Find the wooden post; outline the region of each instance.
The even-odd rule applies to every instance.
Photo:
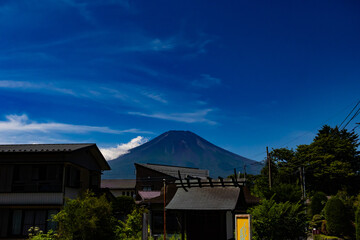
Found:
[[[271,190],[272,184],[271,169],[271,159],[269,155],[268,147],[266,147],[267,157],[268,166],[269,170],[269,187]]]
[[[164,214],[164,235],[163,239],[166,240],[166,208],[165,210],[166,204],[166,183],[165,179],[163,179],[164,185],[164,210],[163,208]]]

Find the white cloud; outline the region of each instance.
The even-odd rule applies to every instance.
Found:
[[[147,142],[149,140],[148,139],[141,136],[138,136],[130,141],[130,142],[117,145],[116,147],[108,148],[100,148],[100,150],[104,156],[106,160],[112,160],[117,158],[120,156],[125,154],[129,152],[130,149],[134,148],[143,144]]]
[[[20,89],[25,90],[38,91],[45,90],[64,94],[71,95],[75,96],[76,94],[70,89],[58,87],[51,84],[35,83],[30,82],[26,81],[22,81],[4,80],[0,80],[0,88],[11,89],[19,90]]]
[[[112,134],[135,133],[150,133],[152,132],[143,131],[136,129],[117,130],[106,127],[93,126],[83,125],[78,125],[62,123],[50,122],[44,123],[40,123],[30,120],[26,114],[21,115],[6,115],[6,121],[0,121],[0,133],[10,133],[17,134],[22,133],[37,132],[44,133],[42,132],[51,133],[84,133],[95,132]]]
[[[215,125],[218,123],[217,122],[207,119],[206,116],[209,112],[213,111],[213,109],[203,109],[205,110],[200,110],[195,112],[185,113],[159,113],[149,114],[138,112],[128,112],[128,114],[142,116],[152,118],[160,119],[169,120],[188,123],[206,123],[211,125]]]
[[[221,79],[210,76],[212,75],[206,74],[201,74],[201,78],[194,80],[192,83],[193,86],[204,88],[208,88],[216,85],[220,85],[221,83]]]

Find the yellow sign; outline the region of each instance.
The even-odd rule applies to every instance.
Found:
[[[243,215],[235,215],[236,231],[236,240],[251,240],[251,220],[250,215],[246,214],[241,214]]]

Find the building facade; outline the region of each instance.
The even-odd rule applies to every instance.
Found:
[[[29,144],[25,145],[0,145],[0,238],[23,238],[27,236],[29,228],[35,226],[44,231],[54,228],[54,223],[48,220],[61,209],[65,202],[66,197],[72,199],[77,197],[84,191],[89,189],[97,193],[100,189],[101,175],[103,170],[110,170],[110,167],[99,150],[96,144]]]

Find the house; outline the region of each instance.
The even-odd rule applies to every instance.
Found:
[[[101,182],[101,188],[108,188],[112,194],[116,197],[121,196],[126,196],[135,197],[136,191],[135,192],[136,180],[134,179],[102,179]]]
[[[110,170],[110,167],[99,150],[96,144],[27,144],[23,145],[0,145],[0,238],[23,238],[27,236],[29,227],[36,226],[45,231],[54,228],[54,224],[50,221],[51,215],[56,214],[63,206],[66,198],[76,198],[79,194],[87,189],[97,192],[100,190],[101,175],[103,170]]]
[[[176,191],[175,181],[179,179],[179,172],[181,177],[181,178],[206,179],[209,175],[209,171],[202,169],[186,167],[165,165],[153,164],[148,163],[148,164],[135,163],[136,173],[136,188],[137,194],[136,199],[138,203],[146,206],[149,210],[148,222],[149,221],[151,235],[155,235],[163,233],[163,227],[164,219],[163,221],[164,205],[164,181],[166,188],[166,203],[170,202]],[[180,230],[176,214],[167,214],[166,222],[169,233],[174,233]]]

